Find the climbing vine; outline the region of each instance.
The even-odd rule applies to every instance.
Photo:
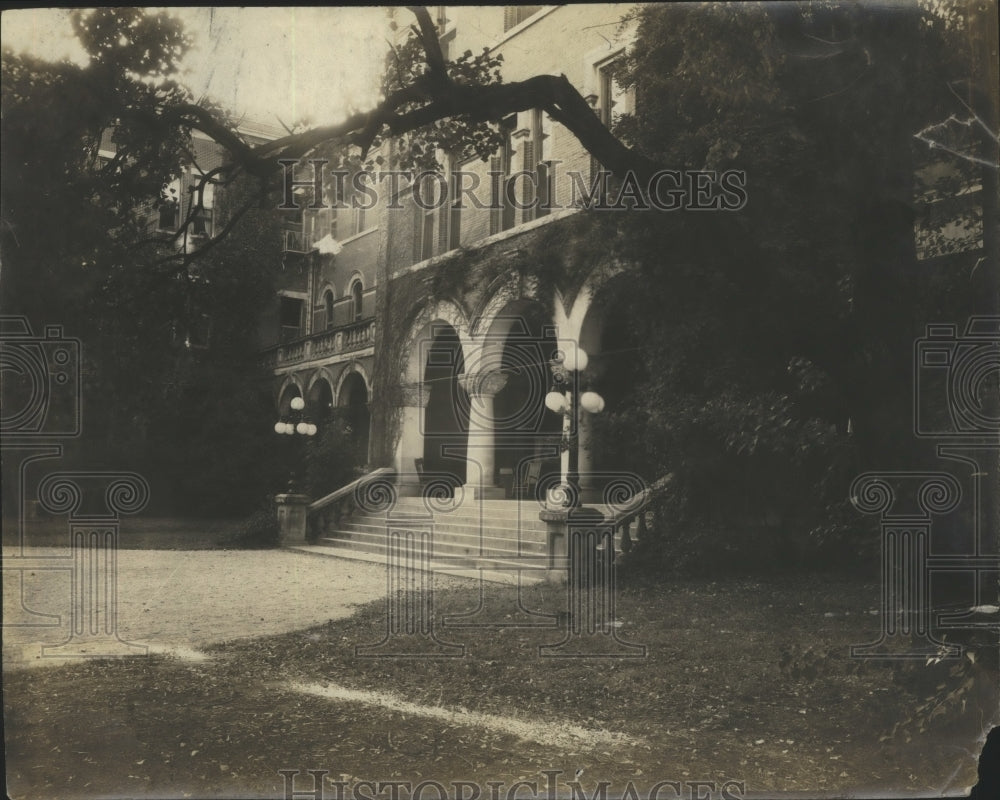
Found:
[[[617,267],[622,249],[619,239],[623,234],[620,218],[626,213],[600,213],[583,210],[567,219],[530,231],[517,238],[513,250],[510,240],[481,247],[459,249],[415,272],[389,277],[387,266],[379,280],[378,320],[374,360],[372,401],[373,429],[379,433],[373,445],[373,464],[390,465],[400,429],[403,375],[408,356],[407,345],[415,319],[428,305],[443,301],[454,302],[469,318],[488,300],[487,295],[504,275],[516,276],[522,283],[531,279],[535,287],[535,299],[547,308],[554,309],[557,293],[570,306],[588,278],[599,281]]]

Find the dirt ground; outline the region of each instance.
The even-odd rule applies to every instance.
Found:
[[[647,787],[657,780],[737,782],[756,792],[826,793],[830,796],[966,796],[982,740],[996,709],[996,668],[980,658],[930,667],[921,662],[897,670],[883,664],[858,664],[848,657],[850,646],[878,634],[878,585],[826,576],[622,585],[616,617],[624,640],[646,646],[645,657],[609,662],[587,658],[542,659],[540,646],[557,642],[562,633],[547,627],[504,627],[518,600],[527,609],[555,608],[565,601],[561,586],[493,587],[487,595],[496,626],[440,629],[443,640],[465,647],[463,659],[359,658],[355,645],[374,645],[386,631],[384,566],[279,550],[120,550],[117,564],[118,638],[177,656],[107,660],[42,658],[42,643],[58,644],[69,636],[72,561],[58,548],[4,551],[4,665],[8,771],[23,798],[130,796],[283,797],[282,769],[322,768],[358,788],[371,778],[518,781],[557,768],[565,781],[582,774],[590,797],[597,779],[622,788],[632,779]],[[465,618],[485,599],[469,581],[439,577],[434,612],[440,620]],[[57,618],[58,626],[24,626]]]
[[[213,643],[282,633],[350,616],[356,606],[384,597],[387,583],[384,565],[277,550],[121,550],[117,553],[118,638],[148,648],[150,652],[170,652],[191,658],[197,657],[192,651]],[[69,639],[71,613],[71,561],[68,548],[25,548],[22,559],[16,548],[3,548],[4,626],[3,669],[66,663],[67,659],[41,652],[44,645],[56,645]]]

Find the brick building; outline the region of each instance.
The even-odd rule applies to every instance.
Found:
[[[548,362],[562,342],[579,343],[592,354],[590,373],[601,372],[601,316],[588,310],[599,289],[593,281],[572,288],[573,298],[562,297],[568,287],[556,287],[554,297],[542,297],[519,259],[543,230],[555,230],[575,214],[574,202],[598,167],[573,135],[541,111],[529,110],[501,120],[504,144],[489,161],[438,153],[445,173],[424,178],[417,197],[408,181],[386,192],[388,184],[378,185],[378,202],[289,211],[285,243],[285,272],[272,317],[264,321],[269,341],[264,356],[276,377],[277,413],[288,415],[294,397],[304,398],[306,416],[322,418],[332,405],[351,409],[352,424],[369,426],[368,466],[394,466],[407,492],[416,491],[416,470],[448,474],[479,496],[510,497],[525,480],[558,474],[562,416],[544,408],[552,380]],[[565,74],[606,122],[629,107],[632,99],[618,89],[607,68],[624,53],[631,32],[620,24],[629,6],[612,4],[583,6],[433,7],[446,59],[468,50],[502,55],[505,82],[543,74]],[[315,202],[316,165],[302,162],[293,173],[299,206]],[[581,469],[588,467],[587,430],[581,430]],[[450,273],[462,273],[461,286],[444,287]],[[404,33],[410,21],[400,18],[397,29]],[[325,191],[335,195],[325,175]]]

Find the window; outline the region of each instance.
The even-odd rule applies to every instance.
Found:
[[[192,233],[197,236],[211,237],[213,234],[213,209],[201,209],[194,217],[192,221]]]
[[[455,15],[459,12],[453,7],[437,6],[433,8],[432,14],[437,30],[443,57],[447,61],[452,59],[451,51],[456,35]]]
[[[352,319],[356,321],[361,319],[363,308],[363,287],[360,280],[355,280],[351,286],[352,312]]]
[[[413,185],[414,193],[414,246],[413,257],[415,263],[431,258],[434,254],[434,228],[435,206],[436,177],[428,174],[423,176],[420,182]]]
[[[281,296],[279,309],[280,331],[280,342],[286,342],[298,338],[300,334],[302,323],[302,316],[304,303],[302,299],[285,296]]]
[[[197,236],[211,237],[214,233],[213,223],[214,219],[214,185],[208,182],[201,191],[202,206],[195,214],[192,220],[192,233]],[[198,200],[197,192],[192,192],[192,203],[196,205]]]
[[[461,174],[457,159],[449,156],[446,186],[444,181],[441,182],[441,189],[447,191],[447,196],[440,205],[438,224],[438,252],[443,253],[460,247],[461,239],[461,214],[462,208],[461,185]]]
[[[163,231],[175,232],[180,223],[180,205],[179,201],[180,181],[176,179],[161,189],[161,204],[158,210],[158,229]]]
[[[176,200],[167,200],[162,203],[159,209],[159,215],[158,230],[175,232],[179,224],[179,207]]]
[[[631,90],[627,91],[622,88],[614,76],[620,54],[596,67],[597,75],[597,82],[596,111],[602,123],[610,129],[614,124],[617,118],[623,114],[634,112],[634,94]],[[602,168],[599,162],[591,157],[591,173],[592,181],[598,174]],[[602,200],[604,199],[606,184],[602,181],[600,185]]]
[[[334,296],[332,290],[327,290],[324,294],[323,299],[323,303],[325,315],[325,325],[327,329],[334,328]]]
[[[461,171],[453,168],[450,173],[449,179],[450,189],[448,236],[448,250],[457,249],[461,243],[461,215],[462,207],[461,182]]]
[[[504,6],[504,31],[506,32],[525,21],[543,8],[543,5],[527,5],[523,6]]]
[[[434,6],[434,12],[433,16],[439,35],[445,31],[448,23],[447,12],[447,6]]]
[[[551,167],[551,119],[541,110],[536,109],[531,112],[531,122],[530,139],[525,143],[523,169],[534,175],[534,183],[525,179],[523,190],[524,222],[550,214],[551,209],[553,177]],[[536,197],[530,197],[533,190]]]
[[[503,138],[503,143],[497,155],[491,158],[491,208],[490,233],[494,234],[512,228],[515,223],[515,211],[512,201],[515,198],[513,180],[511,176],[514,152],[512,138],[512,134],[516,126],[517,115],[511,115],[500,122],[500,131]]]
[[[296,209],[280,209],[283,215],[282,219],[285,223],[296,226],[302,225],[304,220],[304,209],[309,203],[306,196],[307,188],[299,186],[293,188],[292,199],[294,203],[298,206]]]
[[[610,128],[618,116],[633,112],[632,92],[622,89],[614,75],[616,65],[613,61],[598,67],[598,91],[599,115],[602,122]]]

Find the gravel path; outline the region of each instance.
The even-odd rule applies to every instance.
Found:
[[[349,616],[356,606],[384,597],[387,588],[384,565],[280,550],[240,551],[119,550],[118,555],[118,632],[120,639],[149,647],[150,652],[167,651],[195,659],[197,647],[226,640],[275,634]],[[15,548],[4,548],[3,575],[4,604],[3,669],[63,663],[64,659],[41,655],[41,645],[57,645],[69,638],[71,575],[68,548],[27,548],[21,560]],[[59,615],[59,621],[30,616],[23,607],[42,614]]]

